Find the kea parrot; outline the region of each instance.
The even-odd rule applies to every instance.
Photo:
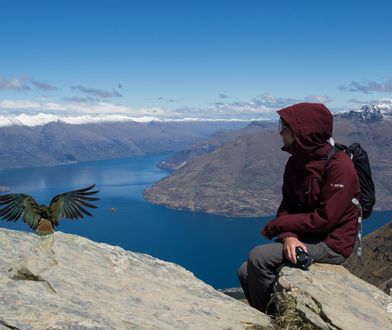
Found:
[[[7,221],[17,221],[21,216],[25,223],[39,235],[47,235],[54,232],[54,227],[58,226],[61,218],[74,219],[82,219],[83,215],[93,216],[84,207],[97,208],[97,206],[91,203],[100,199],[92,196],[100,191],[91,191],[95,186],[95,184],[86,188],[63,193],[52,198],[49,206],[43,205],[38,205],[34,198],[28,195],[19,193],[13,194],[0,195],[0,218]]]

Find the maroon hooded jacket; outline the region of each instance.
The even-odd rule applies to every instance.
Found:
[[[280,239],[288,237],[296,237],[300,240],[306,238],[324,241],[331,249],[347,258],[351,253],[356,240],[359,212],[357,208],[352,202],[353,197],[359,198],[360,188],[358,178],[352,160],[343,152],[336,152],[332,159],[327,161],[328,154],[331,147],[327,140],[332,136],[333,122],[332,114],[324,105],[312,103],[300,103],[278,111],[279,115],[290,127],[296,141],[288,148],[281,148],[291,154],[286,165],[282,190],[283,198],[276,217],[265,225],[264,231],[268,236]]]

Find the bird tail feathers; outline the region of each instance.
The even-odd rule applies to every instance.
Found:
[[[41,220],[35,231],[36,234],[41,236],[51,234],[54,232],[51,222],[47,220]]]

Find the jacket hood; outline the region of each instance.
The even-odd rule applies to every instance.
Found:
[[[295,138],[295,144],[289,148],[283,148],[281,149],[290,152],[295,158],[299,157],[306,161],[312,159],[320,159],[326,157],[330,148],[329,143],[326,141],[332,136],[333,124],[333,120],[332,115],[328,108],[319,103],[299,103],[277,111],[280,116],[290,127]]]

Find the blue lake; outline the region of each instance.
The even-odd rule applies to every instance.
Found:
[[[167,175],[168,172],[157,168],[156,164],[169,155],[163,155],[89,162],[63,166],[0,171],[0,184],[12,187],[10,193],[20,192],[32,195],[38,203],[48,204],[53,196],[63,192],[81,188],[95,183],[100,191],[99,209],[93,210],[93,217],[82,220],[63,220],[57,230],[69,233],[81,235],[96,241],[120,246],[127,250],[145,253],[164,260],[177,263],[191,271],[199,278],[217,288],[235,287],[239,286],[236,276],[236,270],[254,246],[269,242],[260,235],[260,230],[271,217],[255,218],[235,218],[173,210],[151,204],[145,201],[142,196],[143,190]],[[369,233],[392,219],[392,210],[383,212],[374,212],[371,219],[364,222],[364,233]],[[31,230],[20,220],[16,223],[1,221],[0,226],[6,228],[27,231]],[[113,207],[116,211],[112,212]]]

